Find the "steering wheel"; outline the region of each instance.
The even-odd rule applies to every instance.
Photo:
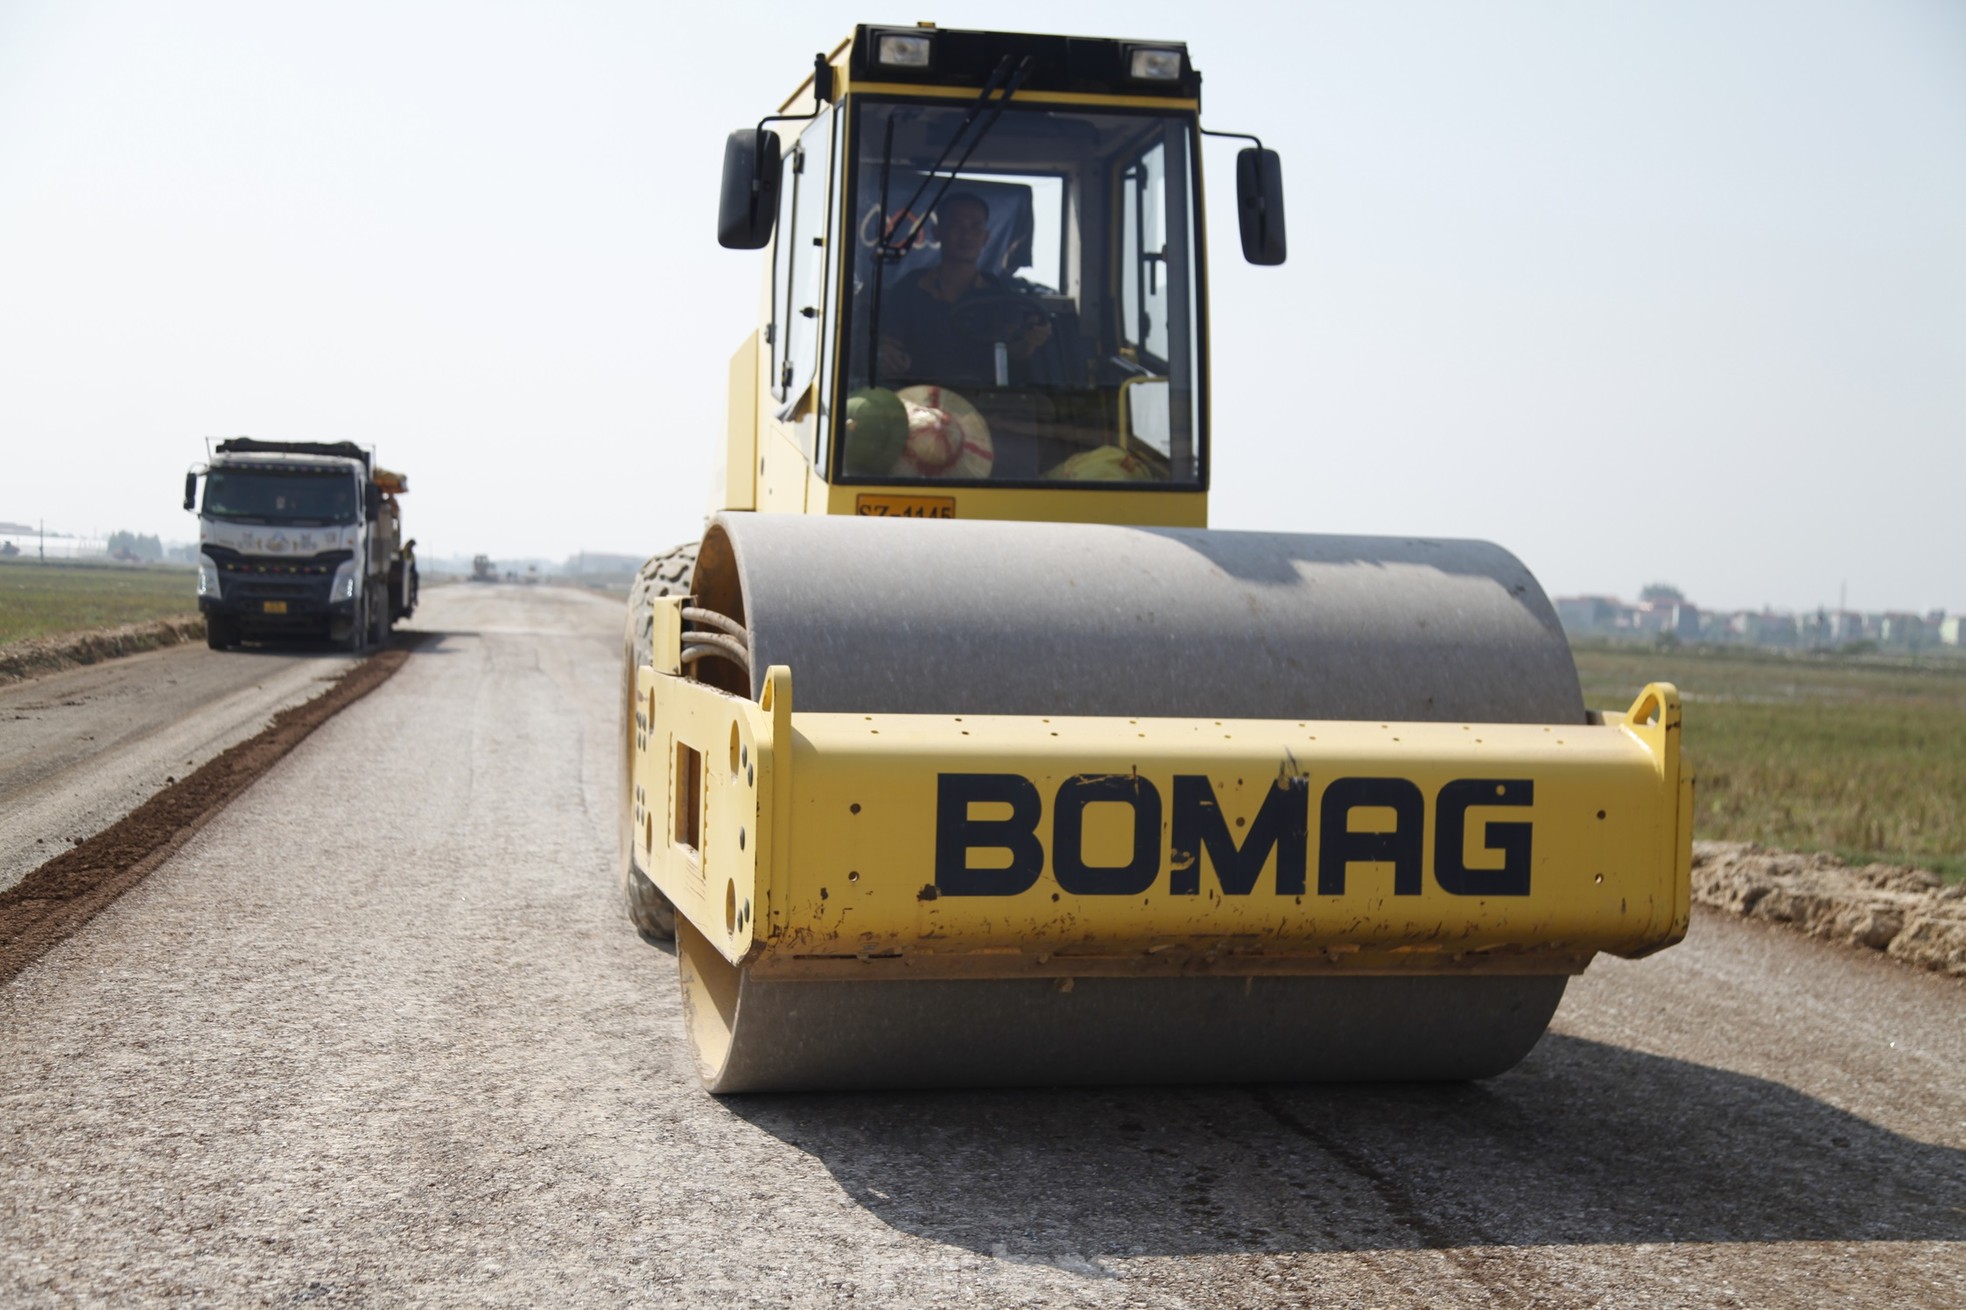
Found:
[[[995,291],[964,298],[950,316],[950,324],[955,333],[966,340],[985,343],[1020,340],[1025,331],[1041,325],[1050,327],[1055,315],[1035,296],[1017,291]]]

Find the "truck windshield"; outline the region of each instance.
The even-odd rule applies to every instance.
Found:
[[[1204,478],[1193,119],[1166,113],[1084,112],[1011,104],[980,137],[977,124],[962,132],[967,107],[874,102],[856,108],[847,247],[850,260],[840,427],[833,471],[838,480],[1149,484],[1193,488]]]
[[[355,480],[345,471],[333,469],[307,470],[273,470],[258,468],[214,468],[207,473],[202,512],[213,517],[237,521],[304,526],[353,523],[356,519],[357,498]]]

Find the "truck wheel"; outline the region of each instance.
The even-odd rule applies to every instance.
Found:
[[[370,647],[382,650],[388,646],[393,622],[388,598],[384,588],[371,584],[369,591],[368,611],[370,623],[368,635]]]
[[[231,615],[207,614],[206,619],[206,635],[208,647],[213,650],[224,650],[238,644],[240,637],[239,625]]]
[[[368,594],[365,588],[355,599],[349,617],[348,632],[339,642],[347,652],[359,655],[364,651],[368,634]]]
[[[655,944],[674,938],[676,921],[674,908],[634,862],[634,802],[632,778],[636,669],[649,659],[652,646],[652,602],[656,597],[689,593],[698,546],[694,542],[653,557],[644,563],[631,588],[625,623],[620,721],[621,743],[619,788],[618,867],[627,917],[645,941]]]

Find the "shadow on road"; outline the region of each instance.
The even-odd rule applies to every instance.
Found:
[[[1775,1082],[1554,1034],[1514,1073],[1485,1084],[1108,1089],[1083,1091],[739,1097],[725,1102],[732,1112],[816,1157],[859,1204],[896,1229],[983,1253],[1103,1256],[1639,1243],[1966,1240],[1966,1151],[1910,1140]]]
[[[255,657],[307,655],[352,655],[345,646],[321,636],[294,634],[269,634],[251,638],[227,649],[223,654],[235,657]],[[437,630],[413,628],[395,628],[387,646],[369,648],[362,654],[371,655],[385,649],[402,648],[415,651],[428,646],[433,646],[450,634]]]

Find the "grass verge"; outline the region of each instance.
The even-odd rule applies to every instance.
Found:
[[[187,567],[117,565],[65,561],[46,562],[24,559],[0,559],[0,645],[36,638],[49,638],[159,619],[197,617],[195,572]]]
[[[1928,868],[1953,881],[1966,881],[1966,660],[1824,655],[1686,647],[1667,649],[1584,646],[1575,651],[1588,706],[1624,709],[1646,681],[1672,681],[1684,696],[1685,748],[1697,771],[1695,837],[1753,842],[1789,850],[1832,852],[1849,863],[1889,862]]]

